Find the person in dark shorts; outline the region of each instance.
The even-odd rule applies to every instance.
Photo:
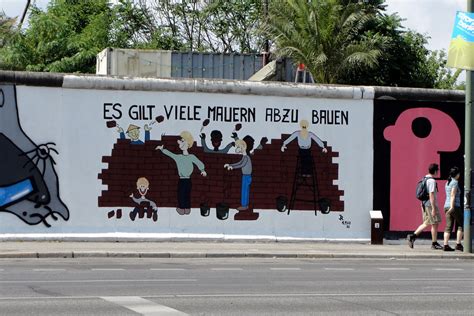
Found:
[[[446,198],[445,202],[444,207],[446,218],[446,224],[444,232],[444,251],[452,251],[456,250],[463,251],[463,247],[461,243],[463,235],[463,231],[464,217],[463,210],[461,204],[461,194],[460,189],[458,185],[458,181],[460,177],[460,171],[458,167],[451,168],[448,180],[445,186],[446,194]],[[457,227],[456,238],[456,244],[455,249],[451,248],[448,243],[450,235],[454,225],[455,222]]]

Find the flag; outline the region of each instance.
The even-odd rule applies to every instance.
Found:
[[[470,12],[465,12],[457,11],[456,17],[448,53],[447,67],[457,68],[474,71],[474,13]]]

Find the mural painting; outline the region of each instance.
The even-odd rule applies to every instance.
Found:
[[[437,181],[439,189],[438,194],[438,200],[440,204],[444,203],[445,197],[444,187],[450,168],[456,166],[463,169],[463,152],[464,108],[462,102],[405,102],[390,100],[376,100],[374,115],[374,170],[378,171],[374,175],[374,208],[382,210],[384,216],[385,230],[405,232],[414,230],[421,219],[420,203],[415,196],[416,183],[428,173],[427,167],[431,163],[437,163],[440,167],[440,175]],[[440,227],[444,227],[444,223],[440,223]]]
[[[209,119],[204,119],[200,131],[201,147],[196,146],[194,138],[189,131],[182,131],[179,136],[162,136],[161,141],[147,139],[141,146],[137,146],[138,133],[126,141],[124,136],[119,138],[115,144],[111,156],[103,157],[102,161],[108,163],[108,168],[99,173],[99,177],[108,188],[99,198],[99,207],[118,207],[123,208],[131,206],[124,193],[128,190],[130,180],[138,174],[147,176],[159,190],[153,193],[154,208],[175,208],[178,215],[189,215],[193,208],[200,210],[202,216],[207,217],[214,206],[217,219],[227,220],[230,209],[237,209],[234,220],[257,220],[260,214],[254,209],[273,210],[290,214],[290,210],[311,211],[327,214],[331,211],[342,212],[345,204],[340,198],[344,193],[333,184],[338,175],[338,165],[332,162],[332,158],[339,156],[311,131],[308,120],[301,120],[299,130],[290,135],[283,135],[267,144],[268,138],[263,136],[255,149],[255,139],[250,134],[240,139],[237,132],[243,127],[241,123],[236,123],[227,143],[222,149],[223,133],[217,129],[211,132],[211,149],[206,145],[206,135],[202,130],[211,123]],[[107,122],[107,127],[115,127],[116,123]]]
[[[161,236],[204,235],[276,236],[310,238],[363,238],[368,232],[368,210],[372,209],[372,131],[373,100],[301,98],[291,98],[253,95],[177,92],[103,90],[3,85],[1,91],[0,150],[0,214],[3,232],[40,234],[46,225],[48,233],[133,234],[148,233]]]
[[[59,155],[58,151],[55,147],[55,143],[51,142],[36,144],[22,129],[18,115],[16,92],[14,85],[0,85],[0,212],[7,212],[15,215],[29,225],[43,224],[47,227],[51,226],[51,221],[56,221],[60,218],[67,221],[69,217],[68,207],[62,202],[59,193],[58,177],[55,170],[55,161],[52,155]]]

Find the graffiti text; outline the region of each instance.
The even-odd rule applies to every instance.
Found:
[[[312,110],[312,124],[329,125],[348,125],[349,121],[349,115],[348,111],[334,110]]]
[[[297,123],[298,121],[298,109],[285,109],[271,108],[267,108],[266,110],[265,117],[265,121],[270,122],[291,123]]]

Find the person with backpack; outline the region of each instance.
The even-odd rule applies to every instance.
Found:
[[[431,226],[432,245],[431,249],[441,250],[443,248],[437,241],[438,226],[441,221],[441,217],[438,206],[437,199],[437,185],[434,177],[438,174],[439,168],[438,164],[433,163],[428,166],[429,173],[426,175],[417,187],[417,198],[421,200],[423,216],[423,223],[415,230],[413,234],[408,234],[407,239],[409,247],[413,249],[415,241],[427,226]]]
[[[463,247],[461,243],[463,235],[463,230],[464,218],[463,210],[461,206],[461,193],[458,185],[458,181],[460,176],[460,170],[456,167],[451,168],[448,180],[445,186],[446,194],[446,200],[444,206],[446,217],[446,224],[444,232],[444,251],[454,251],[456,250],[463,251]],[[454,223],[455,221],[457,227],[456,240],[456,244],[455,249],[451,248],[448,243],[449,239]]]

